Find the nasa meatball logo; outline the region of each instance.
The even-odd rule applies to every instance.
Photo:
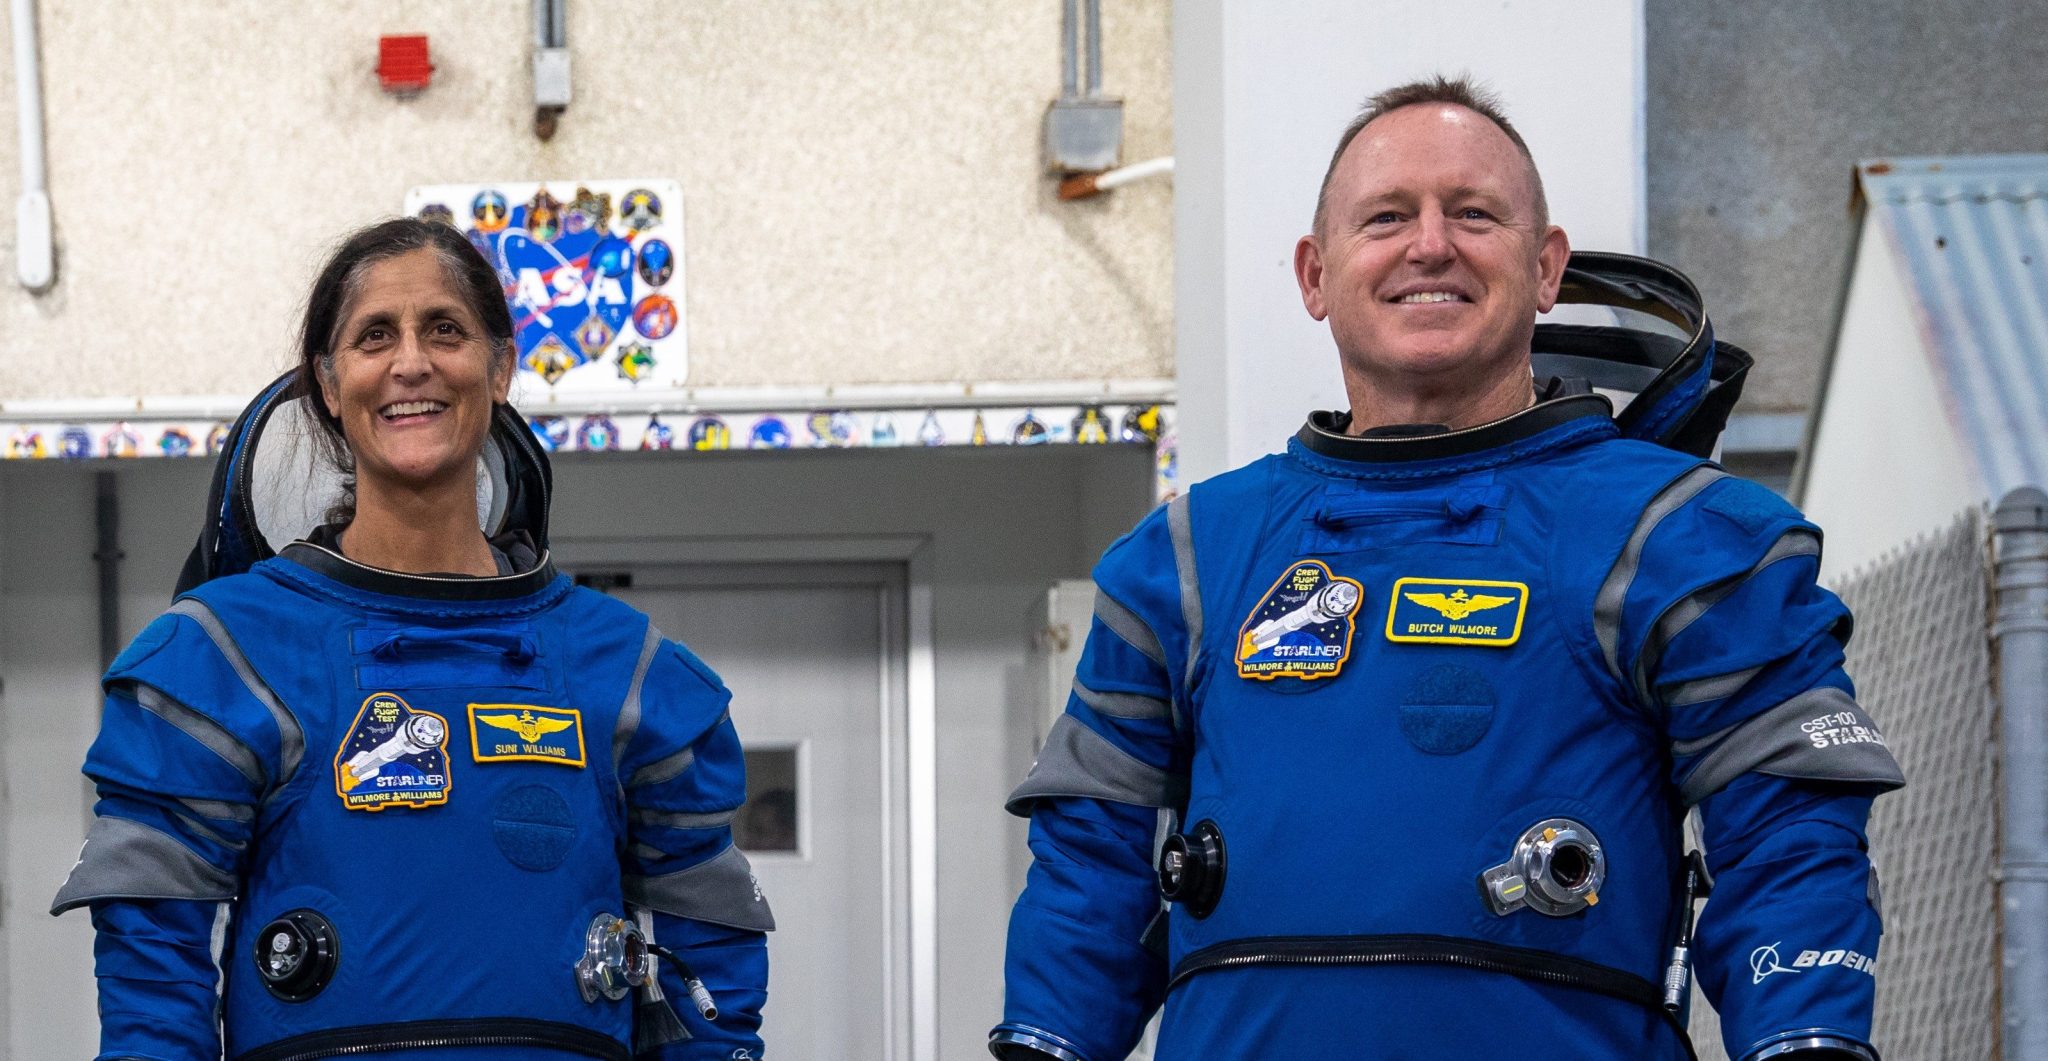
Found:
[[[448,728],[444,716],[411,708],[402,698],[390,693],[376,693],[365,700],[334,759],[335,788],[347,809],[376,812],[392,807],[423,808],[446,803],[451,783],[446,747]]]
[[[1347,659],[1355,630],[1355,615],[1363,599],[1363,587],[1358,581],[1335,574],[1320,560],[1304,560],[1291,564],[1254,608],[1241,629],[1236,656],[1239,674],[1244,678],[1265,681],[1287,678],[1311,680],[1336,676]]]

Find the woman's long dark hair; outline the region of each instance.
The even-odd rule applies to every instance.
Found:
[[[302,396],[317,428],[317,442],[344,477],[344,495],[329,515],[329,522],[346,522],[353,514],[353,464],[339,418],[329,411],[321,397],[321,380],[331,378],[339,329],[371,266],[421,249],[435,252],[452,287],[483,326],[493,372],[512,371],[514,327],[498,274],[461,232],[446,223],[406,217],[379,222],[351,233],[332,251],[309,292],[299,334],[297,376],[292,395]]]

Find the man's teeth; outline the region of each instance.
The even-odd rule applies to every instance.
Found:
[[[417,401],[411,402],[395,403],[384,408],[382,413],[389,418],[438,412],[447,408],[444,403],[429,401]]]
[[[1436,303],[1441,302],[1464,301],[1463,297],[1451,292],[1420,292],[1400,297],[1397,301],[1401,303]]]

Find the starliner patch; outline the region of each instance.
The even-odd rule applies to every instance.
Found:
[[[1320,560],[1303,560],[1290,565],[1254,608],[1241,629],[1236,656],[1240,677],[1268,681],[1286,677],[1308,680],[1337,676],[1347,658],[1355,630],[1355,615],[1363,599],[1361,583],[1335,574]]]
[[[391,693],[375,693],[365,700],[335,756],[335,787],[347,810],[381,811],[390,807],[423,808],[446,803],[452,784],[446,748],[447,726],[444,716],[411,708],[401,697]]]
[[[579,710],[519,704],[491,703],[471,703],[468,708],[473,755],[478,763],[501,761],[539,761],[580,768],[587,764],[582,720]]]
[[[1397,579],[1393,590],[1386,633],[1391,642],[1508,647],[1519,639],[1528,602],[1528,585],[1518,582],[1424,578]]]

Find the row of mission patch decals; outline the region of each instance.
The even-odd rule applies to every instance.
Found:
[[[367,697],[342,741],[334,760],[334,786],[346,809],[375,812],[394,807],[420,809],[447,803],[452,786],[452,765],[447,752],[448,722],[441,714],[414,708],[397,694],[382,692]],[[584,768],[587,760],[581,714],[577,709],[498,703],[473,703],[467,706],[472,755],[476,762],[532,761]]]
[[[1240,630],[1236,654],[1239,677],[1264,681],[1288,678],[1311,680],[1337,676],[1349,656],[1366,587],[1358,580],[1335,573],[1324,561],[1309,559],[1290,564],[1252,610]],[[1521,582],[1404,577],[1394,582],[1384,633],[1389,642],[1506,647],[1518,642],[1528,606],[1529,587]]]

